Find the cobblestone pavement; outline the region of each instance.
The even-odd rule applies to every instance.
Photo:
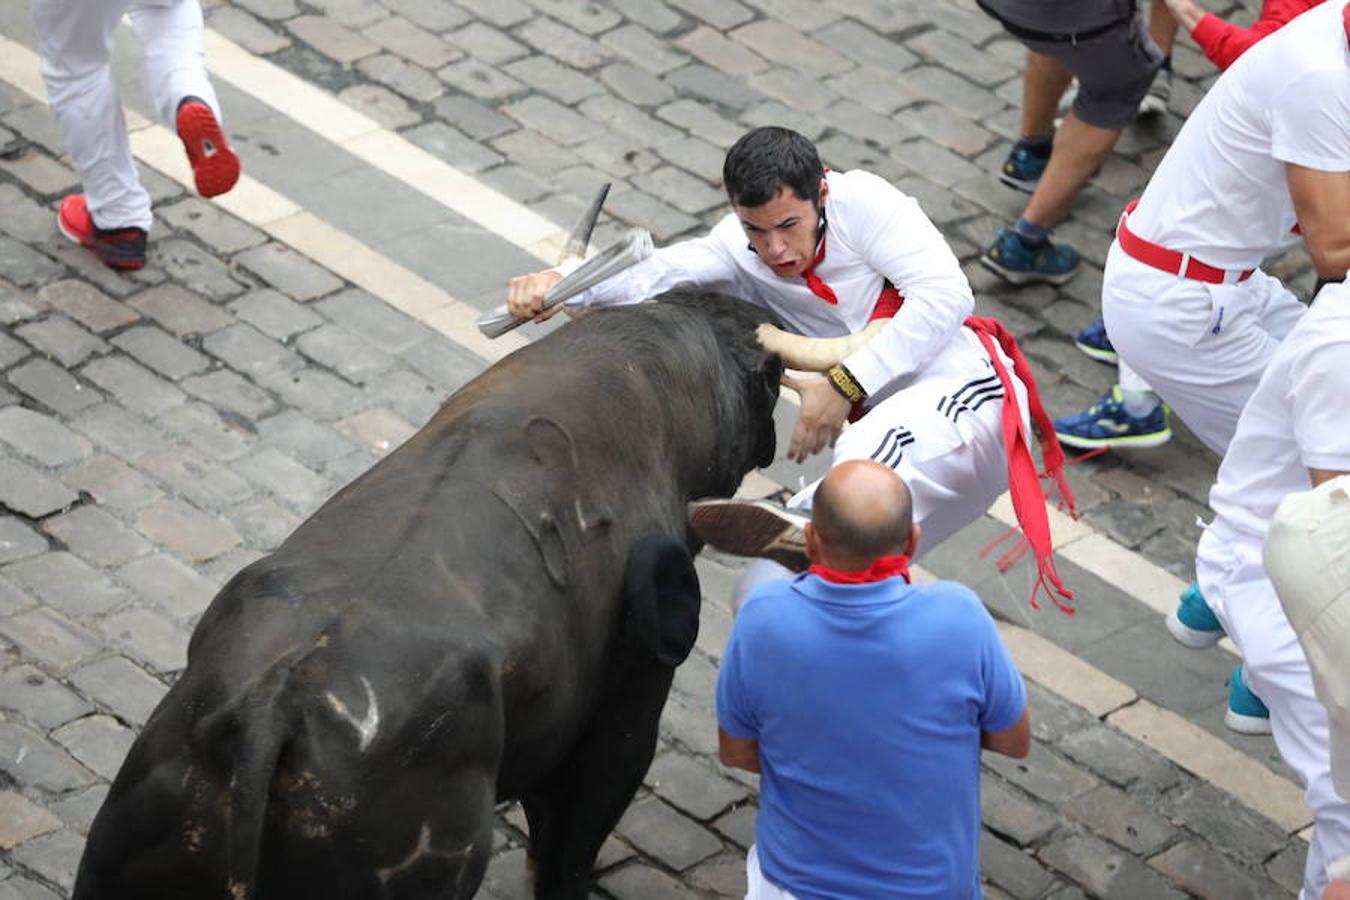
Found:
[[[327,497],[425,422],[443,398],[485,366],[481,357],[149,170],[158,216],[148,268],[129,277],[110,273],[55,234],[54,203],[76,185],[46,107],[0,81],[0,393],[0,899],[67,897],[87,828],[131,739],[180,668],[190,627],[224,579],[277,543]],[[700,231],[722,214],[718,177],[723,149],[748,126],[783,122],[815,138],[832,168],[869,167],[918,197],[965,262],[982,314],[1003,318],[1035,361],[1053,415],[1078,409],[1108,388],[1114,372],[1080,356],[1068,338],[1097,314],[1101,264],[1119,208],[1140,187],[1181,121],[1176,114],[1132,127],[1058,234],[1076,244],[1090,264],[1064,288],[1007,289],[976,264],[977,251],[1024,202],[992,177],[1016,129],[1020,49],[966,0],[715,0],[242,0],[206,3],[211,29],[330,92],[442,159],[565,226],[602,181],[614,181],[602,236],[641,224],[663,242]],[[983,775],[983,866],[990,898],[1288,897],[1301,881],[1304,841],[1086,710],[1032,683],[1035,747],[1027,761],[987,758]],[[600,860],[597,895],[612,898],[739,897],[754,814],[754,780],[717,766],[711,696],[737,560],[700,558],[706,599],[697,652],[678,672],[655,765]],[[506,242],[469,234],[454,217],[217,80],[248,173],[462,299],[484,308],[501,300],[504,278],[538,262]],[[974,578],[991,606],[1219,736],[1228,656],[1180,651],[1165,639],[1158,616],[1099,576],[1065,565],[1083,605],[1076,618],[1025,610],[1018,574]],[[1085,522],[1186,580],[1214,462],[1184,430],[1167,448],[1094,458],[1072,470]],[[504,808],[484,895],[524,898],[524,818]],[[924,560],[938,575],[962,575],[998,528],[985,519]],[[1179,74],[1174,110],[1189,110],[1213,75],[1184,37],[1173,56]],[[0,9],[0,35],[32,46],[21,3]],[[1305,257],[1293,252],[1272,267],[1306,292],[1312,282]],[[1232,746],[1282,772],[1268,740],[1223,737]],[[779,462],[769,473],[792,484],[801,470]]]

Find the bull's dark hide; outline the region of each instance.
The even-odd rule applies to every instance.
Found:
[[[494,802],[519,796],[529,819],[537,898],[584,898],[597,849],[628,804],[650,761],[674,666],[688,653],[697,629],[698,588],[684,516],[687,500],[732,492],[745,472],[770,461],[780,363],[757,348],[752,330],[769,316],[740,300],[680,292],[649,303],[586,316],[504,359],[451,397],[426,428],[315,512],[276,552],[239,572],[215,598],[191,638],[187,668],[136,740],[91,831],[75,889],[76,900],[458,898],[475,894],[491,847]]]

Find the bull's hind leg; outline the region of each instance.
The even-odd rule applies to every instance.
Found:
[[[595,858],[606,836],[613,830],[641,783],[654,755],[660,717],[673,677],[673,669],[653,662],[643,662],[616,680],[616,698],[601,705],[590,725],[570,754],[545,782],[521,798],[529,824],[531,860],[535,868],[535,900],[586,900]]]

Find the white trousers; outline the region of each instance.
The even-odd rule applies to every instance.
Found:
[[[1243,682],[1268,706],[1275,743],[1286,763],[1297,772],[1305,787],[1305,799],[1314,816],[1315,827],[1306,863],[1304,886],[1299,900],[1319,900],[1328,879],[1328,866],[1350,852],[1350,804],[1336,793],[1331,768],[1329,723],[1326,709],[1317,698],[1308,663],[1263,566],[1261,542],[1255,538],[1223,534],[1211,527],[1201,537],[1197,558],[1197,577],[1202,593],[1243,656]]]
[[[1153,388],[1210,449],[1222,456],[1230,443],[1240,414],[1279,343],[1307,308],[1278,280],[1258,270],[1244,282],[1216,285],[1173,276],[1132,259],[1113,241],[1105,267],[1102,300],[1103,317],[1114,348],[1139,377],[1127,383],[1131,376],[1126,370],[1121,373],[1122,388]]]
[[[174,128],[178,103],[186,96],[195,96],[208,104],[222,122],[220,107],[205,70],[202,13],[198,0],[29,0],[38,37],[41,70],[52,109],[62,131],[96,226],[103,228],[137,227],[149,230],[152,221],[150,197],[138,180],[110,60],[114,29],[128,11],[143,51],[143,81],[148,101],[161,121]]]
[[[950,354],[953,363],[940,367],[940,374],[927,372],[918,381],[888,397],[843,431],[834,448],[832,464],[870,458],[892,467],[906,483],[912,495],[914,522],[921,527],[917,558],[984,514],[1007,488],[1007,460],[1002,433],[1003,391],[987,355],[982,350]],[[792,577],[786,568],[762,558],[751,563],[736,588],[733,600],[735,609],[754,586],[766,579]],[[1005,359],[1027,434],[1031,435],[1025,387],[1012,371],[1011,362]],[[798,492],[787,504],[790,509],[807,512],[819,481]]]
[[[746,868],[747,882],[747,892],[744,900],[797,900],[793,894],[774,885],[765,879],[759,864],[756,848],[753,844],[748,852]]]

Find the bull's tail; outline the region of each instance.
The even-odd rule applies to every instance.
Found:
[[[280,661],[236,699],[202,720],[198,728],[197,738],[229,755],[231,763],[230,778],[223,816],[225,823],[226,879],[224,896],[230,900],[254,900],[257,894],[259,866],[271,784],[282,751],[292,736],[292,715],[283,699],[291,668],[287,661]]]

